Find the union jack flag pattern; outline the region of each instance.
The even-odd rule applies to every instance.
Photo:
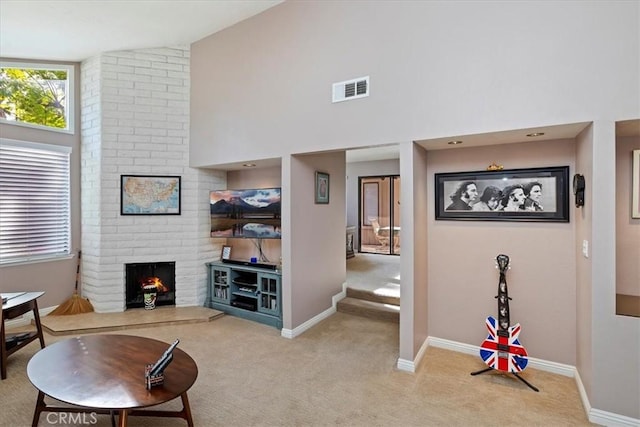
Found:
[[[500,328],[496,319],[490,316],[486,320],[486,326],[489,332],[488,336],[482,344],[480,350],[480,355],[484,362],[490,367],[494,369],[506,372],[517,373],[525,369],[528,362],[526,349],[519,343],[518,336],[521,330],[519,323],[509,327],[504,330]]]

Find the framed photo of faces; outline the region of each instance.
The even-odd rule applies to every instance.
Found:
[[[569,222],[569,166],[556,167],[451,173],[435,173],[435,220],[486,220],[509,221],[538,221]]]

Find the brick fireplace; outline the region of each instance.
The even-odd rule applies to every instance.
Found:
[[[227,186],[224,172],[189,167],[189,98],[190,52],[188,46],[111,52],[107,52],[83,61],[81,65],[81,197],[82,295],[89,299],[97,312],[121,312],[132,306],[126,291],[126,264],[139,264],[157,260],[171,260],[174,265],[173,289],[168,296],[177,307],[203,305],[206,297],[206,263],[219,255],[220,245],[209,238],[209,190]],[[128,174],[182,176],[182,207],[180,215],[120,215],[120,176]],[[159,273],[153,277],[165,278]]]
[[[133,263],[125,264],[125,300],[127,309],[144,307],[144,290],[149,287],[153,287],[158,295],[154,304],[158,306],[169,305],[175,305],[175,262],[152,262],[150,263]]]

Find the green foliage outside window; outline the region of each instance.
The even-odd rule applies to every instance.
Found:
[[[21,68],[0,68],[0,117],[8,120],[64,129],[67,127],[65,111],[66,95],[67,71],[59,70],[27,69]]]

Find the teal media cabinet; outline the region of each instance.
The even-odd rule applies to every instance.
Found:
[[[246,265],[237,265],[220,262],[211,262],[206,264],[208,271],[207,305],[212,308],[240,317],[273,326],[282,329],[281,290],[281,274],[273,270]]]

